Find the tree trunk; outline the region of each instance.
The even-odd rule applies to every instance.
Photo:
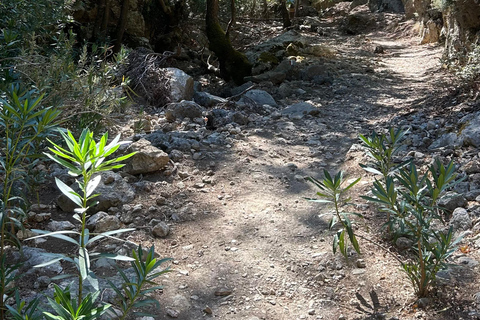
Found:
[[[122,6],[121,9],[120,20],[117,27],[116,36],[115,42],[113,50],[113,53],[117,53],[120,51],[127,20],[127,16],[129,8],[129,0],[123,0]]]
[[[262,5],[263,9],[262,14],[262,18],[267,20],[269,19],[269,15],[268,6],[267,0],[262,0]]]
[[[254,17],[255,13],[256,5],[256,0],[253,0],[252,6],[250,12],[250,17]]]
[[[228,24],[226,32],[226,36],[229,37],[230,33],[230,30],[235,26],[236,22],[236,15],[235,0],[231,0],[230,2],[231,12],[231,19]]]
[[[106,4],[106,0],[100,0],[98,4],[96,17],[94,27],[93,35],[94,39],[98,39],[100,36],[101,32],[101,28],[104,18]]]
[[[281,15],[282,15],[283,25],[284,29],[285,29],[291,26],[291,22],[289,16],[289,12],[286,6],[286,0],[279,0]]]
[[[101,33],[103,33],[106,37],[107,31],[107,30],[110,14],[110,1],[108,0],[106,0],[106,4],[104,13],[104,17],[103,22],[101,26]]]
[[[244,77],[251,75],[252,66],[249,62],[245,55],[235,50],[232,46],[229,38],[223,30],[220,25],[218,17],[218,13],[219,9],[218,0],[207,0],[206,25],[206,32],[209,43],[209,47],[215,54],[218,58],[220,66],[220,72],[222,77],[227,81],[231,79],[237,84],[241,84],[244,83]]]
[[[295,8],[294,17],[296,18],[298,14],[300,0],[295,0]]]

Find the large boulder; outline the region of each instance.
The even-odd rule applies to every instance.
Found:
[[[137,174],[142,174],[154,172],[165,168],[169,161],[168,154],[161,150],[151,144],[151,142],[143,138],[135,142],[130,145],[127,150],[129,152],[136,152],[136,154],[127,160],[126,164],[123,168],[124,172],[134,175]]]
[[[376,26],[376,21],[374,16],[363,8],[365,6],[359,6],[353,10],[350,14],[345,17],[341,25],[341,29],[344,33],[354,35],[363,33],[367,32],[371,29]]]
[[[124,181],[120,174],[110,171],[100,173],[102,177],[99,184],[95,190],[95,193],[100,195],[93,200],[98,202],[98,204],[90,209],[94,212],[103,211],[108,211],[109,208],[129,203],[135,199],[135,191],[128,183]],[[77,207],[69,198],[62,194],[57,199],[57,203],[60,208],[61,209],[66,212],[73,212]],[[76,183],[70,187],[78,190]]]
[[[180,69],[174,68],[165,68],[165,74],[168,80],[169,85],[170,89],[170,98],[172,102],[178,102],[184,100],[192,100],[194,93],[194,82],[193,78]]]

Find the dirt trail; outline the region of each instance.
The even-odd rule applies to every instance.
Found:
[[[190,188],[184,195],[184,207],[188,212],[189,220],[173,225],[174,239],[157,241],[157,251],[175,258],[174,271],[164,280],[165,292],[160,298],[161,306],[179,311],[178,319],[202,319],[210,317],[210,310],[217,319],[336,319],[351,319],[362,314],[354,313],[355,291],[367,298],[370,291],[375,290],[390,317],[396,316],[400,319],[416,318],[409,306],[414,298],[409,282],[402,274],[396,261],[368,243],[361,242],[363,255],[355,256],[348,262],[331,252],[331,236],[325,219],[317,217],[323,208],[308,202],[303,198],[314,196],[316,191],[302,179],[307,176],[321,177],[322,168],[332,171],[343,169],[353,176],[365,176],[358,166],[364,154],[351,148],[360,133],[368,134],[372,128],[385,128],[396,123],[399,114],[411,112],[434,94],[443,75],[437,72],[442,48],[416,44],[418,39],[396,39],[372,33],[366,37],[318,38],[319,43],[334,45],[343,55],[337,59],[348,59],[367,71],[361,73],[339,72],[339,79],[330,87],[314,87],[308,98],[322,105],[320,117],[307,116],[297,120],[267,118],[262,122],[246,127],[227,147],[211,152],[198,166],[199,172],[192,181],[184,181],[188,188],[201,181],[210,171],[215,184],[199,190]],[[385,54],[358,56],[358,43],[384,47]],[[380,224],[377,216],[367,213],[367,224],[374,228]],[[368,190],[367,178],[356,188],[359,195]],[[368,206],[359,201],[358,212],[368,213]]]

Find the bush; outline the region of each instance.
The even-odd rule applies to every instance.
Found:
[[[364,199],[379,204],[380,210],[389,213],[387,224],[392,232],[412,239],[414,244],[410,251],[414,253],[412,258],[402,263],[403,269],[411,281],[417,296],[422,297],[426,296],[431,288],[435,283],[436,274],[441,270],[447,267],[446,259],[454,252],[456,243],[461,239],[454,240],[452,227],[447,231],[435,229],[434,222],[443,222],[443,209],[436,204],[443,193],[457,183],[454,163],[450,162],[446,167],[437,160],[424,174],[420,174],[414,164],[410,162],[408,166],[404,163],[383,171],[383,179],[377,180],[373,183],[372,197],[363,196]],[[368,138],[360,136],[371,154],[382,154],[374,164],[377,168],[383,163],[390,163],[387,156],[391,153],[384,153],[385,148],[382,142],[373,146],[372,141],[384,141],[388,139],[383,135],[379,136],[375,133]],[[389,171],[395,167],[394,174]],[[403,134],[397,131],[399,137]],[[391,128],[390,133],[395,132]],[[372,167],[362,166],[368,169]]]

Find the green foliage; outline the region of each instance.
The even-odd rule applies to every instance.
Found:
[[[15,287],[14,283],[19,277],[18,269],[21,267],[21,264],[12,264],[7,262],[6,254],[4,251],[0,256],[0,278],[2,287],[0,291],[2,295],[0,297],[4,297],[0,306],[0,318],[3,319],[5,318],[5,314],[6,308],[5,301],[9,298],[13,297],[15,293]]]
[[[155,270],[162,264],[172,259],[168,258],[157,260],[154,256],[155,251],[153,245],[149,250],[144,260],[142,248],[140,245],[138,251],[132,250],[132,255],[135,260],[130,262],[135,272],[135,280],[131,281],[122,270],[117,269],[119,273],[125,282],[121,288],[118,288],[113,282],[109,281],[109,283],[112,288],[117,294],[120,301],[119,306],[123,316],[120,317],[121,320],[125,319],[126,315],[134,308],[142,308],[151,305],[159,305],[158,301],[153,299],[148,298],[147,294],[159,289],[163,289],[163,286],[157,286],[153,280],[163,274],[170,271],[168,268],[160,271]],[[137,316],[147,316],[147,314],[141,313],[133,313]],[[146,288],[147,285],[151,285],[150,286]]]
[[[35,88],[44,95],[44,103],[55,105],[63,105],[65,125],[79,134],[82,129],[88,127],[97,134],[103,131],[111,112],[122,108],[125,102],[123,94],[125,83],[121,83],[120,69],[125,62],[126,52],[125,48],[113,58],[109,45],[86,44],[82,47],[79,46],[77,36],[67,27],[72,18],[69,14],[71,1],[59,0],[48,1],[44,0],[7,0],[0,3],[0,64],[0,90],[6,90],[11,83],[22,83],[26,86]]]
[[[48,298],[49,303],[57,315],[47,312],[43,313],[46,319],[51,320],[89,320],[98,319],[112,306],[108,304],[99,307],[95,307],[95,302],[98,298],[100,294],[100,291],[88,294],[80,301],[78,305],[72,297],[68,286],[64,289],[54,284],[54,299]]]
[[[394,157],[398,152],[401,146],[401,141],[407,132],[400,129],[396,131],[392,128],[389,128],[389,135],[379,134],[374,131],[371,135],[366,137],[362,135],[359,135],[364,147],[367,149],[367,154],[371,160],[367,165],[361,164],[359,165],[367,171],[378,175],[382,175],[384,179],[393,174],[406,164],[409,161],[398,164],[395,164]]]
[[[152,246],[144,260],[141,246],[131,257],[99,252],[89,252],[87,247],[98,240],[106,238],[116,239],[117,234],[124,233],[135,229],[119,229],[96,234],[90,232],[86,225],[87,211],[97,203],[90,201],[99,195],[94,192],[100,181],[101,177],[98,173],[123,167],[122,162],[135,154],[131,153],[117,158],[110,158],[124,142],[120,142],[120,135],[116,136],[109,144],[107,132],[96,142],[91,131],[85,128],[77,141],[71,132],[61,133],[66,144],[66,149],[52,142],[53,148],[49,148],[51,153],[45,154],[51,159],[69,170],[69,174],[77,178],[76,182],[80,191],[76,191],[57,178],[56,183],[61,192],[78,206],[73,217],[81,224],[80,232],[67,230],[52,232],[32,230],[39,234],[31,239],[49,236],[76,244],[79,253],[72,257],[61,254],[46,254],[53,259],[38,266],[42,267],[61,260],[73,263],[77,267],[79,280],[78,303],[73,299],[70,293],[70,288],[62,289],[55,286],[55,300],[49,299],[50,304],[56,314],[44,313],[47,319],[63,320],[86,319],[96,319],[106,312],[110,305],[94,307],[100,291],[97,278],[90,268],[91,261],[101,258],[130,261],[136,275],[135,281],[130,279],[119,268],[119,273],[125,282],[121,290],[110,283],[121,299],[121,319],[125,318],[132,309],[159,303],[145,296],[146,294],[162,287],[155,286],[148,289],[144,286],[155,284],[152,280],[169,270],[156,271],[161,264],[171,259],[157,260],[154,256],[154,250]],[[95,291],[84,296],[83,290],[85,280],[89,282]],[[70,237],[71,234],[79,236],[78,241]],[[62,275],[63,279],[69,275]]]
[[[480,45],[474,44],[471,49],[467,54],[465,63],[462,67],[458,68],[457,73],[460,77],[469,82],[473,82],[473,81],[477,80],[480,74]]]
[[[113,235],[133,230],[134,229],[122,229],[96,234],[91,238],[86,223],[88,209],[97,203],[90,201],[97,196],[94,192],[100,181],[101,176],[96,174],[106,171],[120,168],[124,165],[118,163],[131,157],[134,153],[107,160],[105,159],[111,155],[125,142],[119,142],[120,134],[107,145],[108,133],[104,134],[98,143],[93,139],[93,133],[85,129],[77,141],[70,131],[66,133],[61,132],[64,140],[67,145],[67,150],[52,142],[53,148],[49,148],[51,154],[46,154],[49,158],[68,169],[70,175],[81,178],[76,180],[81,193],[75,191],[57,178],[56,183],[61,192],[78,206],[73,217],[81,224],[80,232],[67,230],[52,232],[47,232],[40,230],[33,230],[41,235],[32,238],[49,236],[73,243],[78,247],[78,255],[72,258],[62,254],[51,254],[53,260],[39,266],[44,266],[60,260],[68,261],[75,264],[79,273],[79,290],[78,297],[80,305],[82,298],[83,282],[88,281],[98,291],[98,282],[90,267],[91,260],[103,257],[114,259],[129,260],[128,257],[104,254],[90,254],[86,246],[103,238],[114,238]],[[80,236],[78,241],[69,237],[72,233]]]
[[[11,85],[0,99],[0,150],[0,175],[3,179],[1,187],[0,210],[0,297],[12,295],[8,285],[12,280],[10,272],[16,269],[16,265],[11,265],[5,261],[5,246],[9,244],[20,247],[20,243],[16,237],[16,231],[23,228],[25,213],[22,207],[25,203],[24,198],[19,196],[28,189],[28,185],[22,184],[26,179],[36,163],[35,159],[41,157],[39,150],[45,138],[53,135],[58,124],[57,119],[60,113],[57,108],[46,108],[42,106],[42,96],[36,96],[36,90],[26,91],[17,86]],[[4,319],[5,307],[5,300],[0,298],[0,319]]]
[[[434,221],[442,222],[442,208],[438,207],[437,203],[443,192],[455,184],[455,167],[452,161],[446,166],[437,161],[423,175],[419,173],[416,167],[413,163],[396,168],[394,175],[389,174],[388,170],[384,170],[384,180],[376,180],[373,184],[372,197],[365,196],[364,199],[379,204],[380,210],[389,213],[387,225],[397,235],[407,236],[414,241],[414,245],[411,249],[415,254],[411,260],[403,263],[402,267],[411,281],[416,293],[420,297],[424,297],[435,282],[436,273],[447,266],[446,261],[454,250],[454,246],[461,239],[453,240],[453,232],[451,228],[446,232],[434,229],[433,225]],[[374,154],[389,155],[383,152],[382,144],[371,145]],[[388,164],[389,160],[380,157],[379,162]],[[379,141],[386,137],[378,137]]]
[[[21,300],[17,290],[15,293],[15,302],[16,308],[7,305],[8,310],[11,317],[15,320],[38,320],[42,319],[42,316],[38,309],[39,299],[34,299],[28,303],[28,304]]]
[[[334,210],[331,214],[331,218],[329,224],[329,230],[333,229],[340,221],[341,226],[334,236],[333,243],[333,251],[335,254],[338,249],[348,259],[348,239],[355,250],[360,253],[359,245],[353,230],[352,223],[349,217],[351,214],[360,216],[358,213],[344,212],[341,208],[349,204],[350,198],[344,198],[347,191],[360,181],[360,178],[356,179],[347,186],[343,187],[345,181],[343,176],[343,172],[339,172],[332,178],[328,171],[324,170],[324,179],[320,181],[312,177],[308,177],[307,180],[311,182],[321,190],[317,194],[321,199],[316,199],[306,198],[310,201],[320,203],[327,203],[333,205]]]

